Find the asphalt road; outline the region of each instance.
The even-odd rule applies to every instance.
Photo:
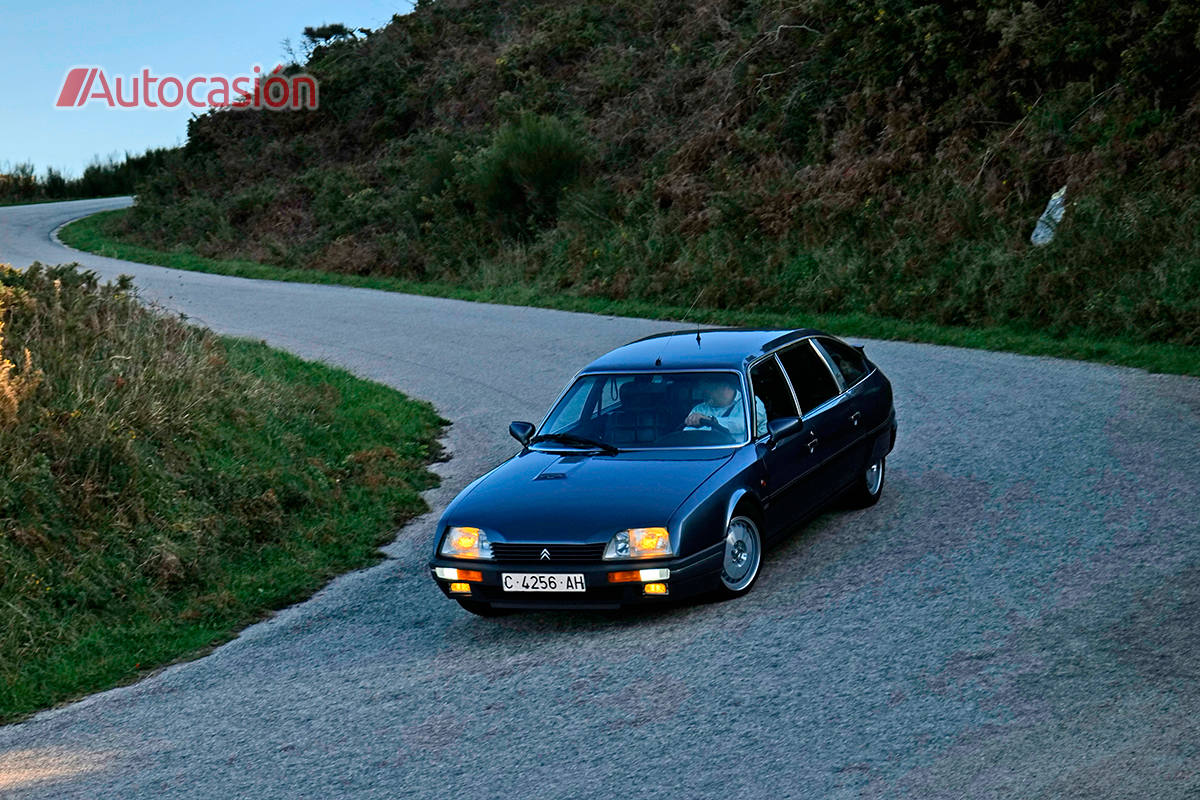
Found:
[[[434,515],[401,530],[381,565],[339,578],[309,601],[281,612],[204,658],[0,730],[0,796],[18,798],[720,797],[1132,797],[1200,797],[1200,381],[1099,365],[914,344],[868,341],[868,352],[893,379],[901,428],[881,503],[865,511],[827,513],[770,555],[756,591],[740,601],[626,615],[536,613],[490,621],[471,617],[443,598],[425,574]],[[257,337],[306,357],[326,360],[430,401],[451,421],[443,487],[428,494],[434,513],[471,478],[514,451],[506,423],[538,417],[576,368],[610,347],[671,326],[658,322],[459,302],[348,288],[264,282],[168,270],[75,253],[50,240],[59,223],[122,201],[87,201],[0,209],[0,261],[78,261],[106,275],[133,274],[142,294],[222,332]]]

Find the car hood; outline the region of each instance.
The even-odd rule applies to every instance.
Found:
[[[606,542],[616,531],[631,527],[665,526],[673,512],[698,486],[731,458],[732,450],[673,450],[670,456],[643,450],[615,455],[581,455],[528,450],[501,465],[463,492],[448,508],[441,522],[446,525],[468,525],[482,528],[498,541],[519,542]]]

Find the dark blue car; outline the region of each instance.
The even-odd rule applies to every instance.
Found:
[[[441,589],[471,612],[484,615],[525,608],[614,608],[713,592],[732,597],[749,592],[759,574],[765,547],[839,497],[861,507],[875,503],[882,492],[886,458],[895,443],[896,423],[890,382],[859,348],[817,330],[692,330],[648,337],[616,349],[586,366],[564,391],[540,426],[516,421],[509,428],[523,450],[464,489],[447,508],[438,525],[431,571]]]

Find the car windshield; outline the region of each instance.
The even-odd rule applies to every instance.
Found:
[[[727,446],[746,443],[749,420],[741,377],[734,371],[593,374],[579,377],[550,412],[534,440],[547,449],[563,445],[573,448],[587,448],[587,441],[594,442],[597,448],[642,449]]]

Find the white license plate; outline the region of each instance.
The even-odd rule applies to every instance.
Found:
[[[502,585],[505,591],[516,592],[584,592],[586,588],[583,574],[559,573],[502,573]]]

